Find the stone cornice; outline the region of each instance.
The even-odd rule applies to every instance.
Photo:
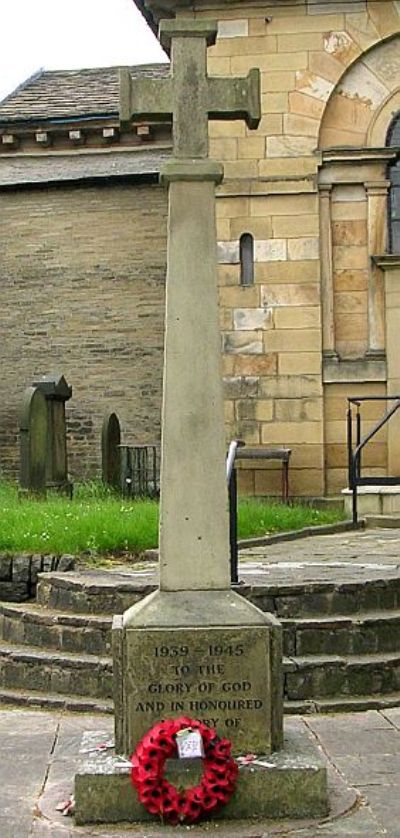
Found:
[[[372,259],[375,264],[385,270],[391,270],[400,268],[400,254],[386,254],[376,255],[372,256]]]
[[[345,164],[354,165],[354,163],[385,162],[389,162],[397,157],[396,151],[391,148],[355,148],[349,149],[344,148],[340,149],[330,149],[322,151],[322,164]]]

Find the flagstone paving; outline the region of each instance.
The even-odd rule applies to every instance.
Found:
[[[306,838],[352,836],[399,836],[400,798],[398,792],[400,781],[400,709],[330,716],[292,717],[285,723],[292,726],[308,725],[327,758],[330,776],[332,814],[327,822],[240,822],[227,824],[222,821],[178,829],[157,824],[122,827],[75,827],[73,820],[56,811],[57,804],[68,799],[73,787],[73,778],[78,762],[78,752],[83,730],[103,730],[105,739],[112,735],[112,719],[101,716],[90,716],[29,710],[3,709],[0,713],[0,835],[4,838],[104,838],[126,838],[130,835],[154,838],[181,834],[183,830],[195,838],[210,834],[226,838],[265,838],[278,835],[295,836]]]

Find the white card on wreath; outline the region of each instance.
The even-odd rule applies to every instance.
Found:
[[[180,731],[176,734],[176,739],[178,755],[179,759],[186,758],[204,758],[204,748],[201,733],[197,730],[193,730],[188,728]]]

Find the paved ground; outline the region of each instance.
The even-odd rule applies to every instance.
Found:
[[[30,710],[0,709],[0,838],[77,838],[81,836],[104,838],[128,838],[129,834],[150,838],[180,834],[183,830],[194,836],[214,834],[223,838],[264,838],[277,834],[307,838],[339,838],[343,836],[363,836],[371,838],[383,835],[400,838],[400,708],[387,710],[330,716],[289,717],[287,725],[308,725],[327,758],[331,780],[331,797],[333,817],[325,823],[261,823],[226,825],[219,823],[190,828],[149,827],[111,828],[76,828],[71,818],[65,818],[56,811],[56,804],[68,797],[72,790],[82,732],[87,729],[102,729],[107,736],[112,733],[112,718],[96,717]],[[331,575],[363,574],[369,564],[368,574],[373,571],[373,566],[386,566],[389,574],[400,561],[400,533],[396,529],[360,532],[316,537],[243,551],[242,559],[247,568],[244,574],[299,578]]]
[[[308,724],[326,755],[332,777],[332,794],[333,818],[325,823],[266,822],[247,824],[205,824],[201,827],[182,828],[137,826],[126,829],[101,827],[75,827],[72,818],[63,816],[56,811],[56,805],[69,797],[73,787],[73,779],[82,732],[86,729],[100,729],[112,734],[112,718],[94,717],[29,710],[5,709],[0,712],[0,838],[91,838],[127,838],[134,835],[151,838],[188,832],[194,837],[215,834],[222,838],[265,838],[276,834],[309,838],[338,838],[342,836],[364,836],[368,838],[386,835],[396,838],[400,835],[400,708],[383,711],[371,711],[364,713],[287,719],[287,725]]]
[[[264,563],[285,563],[289,572],[291,563],[314,563],[333,566],[338,563],[362,564],[391,565],[400,565],[400,529],[379,529],[352,530],[330,535],[320,535],[288,541],[275,542],[261,547],[247,548],[241,551],[240,558],[241,562],[258,561]]]

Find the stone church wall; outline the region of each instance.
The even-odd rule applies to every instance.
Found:
[[[67,406],[70,472],[72,477],[93,477],[99,465],[102,414],[107,408],[116,410],[121,419],[125,440],[133,442],[151,442],[159,439],[162,372],[166,246],[166,198],[164,190],[157,186],[125,184],[116,186],[54,187],[0,192],[0,269],[1,285],[0,328],[2,336],[0,426],[2,433],[0,459],[2,472],[15,475],[18,463],[18,414],[24,388],[43,373],[61,372],[73,388],[73,397]]]

